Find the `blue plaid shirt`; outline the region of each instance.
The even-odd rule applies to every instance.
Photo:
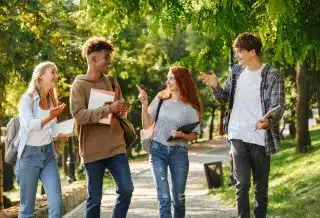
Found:
[[[284,80],[280,73],[276,69],[266,65],[263,69],[261,73],[262,80],[260,86],[261,100],[261,104],[263,115],[269,110],[274,107],[280,105],[279,109],[276,111],[275,116],[269,118],[270,126],[266,129],[265,136],[265,147],[267,155],[276,153],[279,149],[280,137],[279,127],[280,125],[280,121],[283,115],[284,109],[285,96],[284,87]],[[232,74],[235,81],[232,84],[232,75],[228,78],[223,88],[219,85],[215,88],[212,89],[215,99],[220,103],[225,103],[230,101],[230,99],[234,99],[234,95],[236,88],[238,79],[240,75],[244,68],[239,65],[234,65],[232,69]],[[229,110],[233,109],[232,108],[233,102],[229,105]],[[231,113],[230,110],[229,117]]]

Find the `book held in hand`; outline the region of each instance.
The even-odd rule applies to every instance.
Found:
[[[271,117],[275,116],[275,115],[278,111],[280,109],[280,105],[277,106],[272,108],[268,111],[267,112],[263,117],[263,119],[267,119]]]
[[[189,123],[191,124],[184,125],[178,128],[176,131],[180,131],[186,134],[192,133],[192,131],[201,123],[199,122],[195,122],[193,123]],[[177,139],[172,136],[171,136],[166,140],[169,142],[175,139]]]
[[[115,96],[115,92],[103,90],[101,89],[95,89],[91,88],[88,106],[88,109],[96,109],[104,106],[106,102],[114,102]],[[113,116],[112,113],[110,114],[108,114],[108,116],[100,120],[99,123],[106,124],[111,124],[112,116]]]
[[[73,136],[74,130],[74,123],[75,123],[74,119],[68,119],[70,120],[63,121],[57,124],[57,135],[62,134],[66,136],[67,137]]]

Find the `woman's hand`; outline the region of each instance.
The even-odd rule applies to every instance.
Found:
[[[54,140],[57,142],[54,143],[56,152],[60,152],[60,145],[61,143],[65,143],[67,140],[67,136],[61,133],[59,133],[55,138],[54,136]]]
[[[147,106],[148,106],[148,96],[146,92],[138,85],[136,85],[137,89],[139,90],[139,94],[138,98],[140,101],[142,105]]]
[[[67,105],[63,103],[63,104],[60,105],[56,107],[50,109],[50,118],[53,118],[51,119],[55,118],[61,114],[66,106]]]
[[[171,132],[171,135],[175,138],[184,138],[185,136],[185,135],[182,131],[178,131],[174,130]]]
[[[181,131],[178,131],[174,130],[171,132],[171,136],[175,138],[180,139],[178,138],[190,141],[196,140],[197,138],[197,137],[196,133],[192,133],[194,132],[187,134],[186,134]]]
[[[67,136],[61,133],[60,133],[54,138],[57,140],[62,141],[60,142],[64,142],[69,138]]]
[[[48,123],[54,119],[61,114],[66,106],[67,105],[63,103],[63,104],[60,105],[56,107],[50,109],[50,115],[45,118],[41,120],[41,128],[42,128]]]

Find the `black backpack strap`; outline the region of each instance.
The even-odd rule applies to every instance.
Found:
[[[236,81],[235,76],[236,75],[232,73],[232,70],[231,73],[231,91],[229,99],[228,109],[231,110],[232,110],[233,106],[234,98]]]
[[[159,114],[160,108],[163,102],[163,99],[160,99],[157,110],[156,114],[155,123],[157,122]]]

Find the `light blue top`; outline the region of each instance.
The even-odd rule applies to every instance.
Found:
[[[199,116],[197,110],[190,105],[179,100],[167,99],[169,100],[164,100],[162,104],[159,112],[158,119],[155,126],[153,140],[165,145],[169,146],[178,145],[188,147],[188,140],[184,139],[176,139],[167,143],[167,139],[171,136],[171,131],[176,130],[181,126],[200,121],[199,120]],[[155,120],[156,113],[160,99],[156,96],[151,103],[148,108],[148,114],[151,119]],[[193,130],[196,134],[200,134],[200,124]]]
[[[47,144],[53,141],[53,136],[55,136],[57,131],[57,122],[56,118],[48,123],[41,129],[41,120],[48,114],[44,110],[40,108],[40,96],[36,93],[32,95],[25,93],[22,97],[18,106],[20,126],[18,138],[15,142],[15,146],[18,146],[18,159],[20,159],[24,149],[27,142],[32,142],[31,146],[38,146]]]

